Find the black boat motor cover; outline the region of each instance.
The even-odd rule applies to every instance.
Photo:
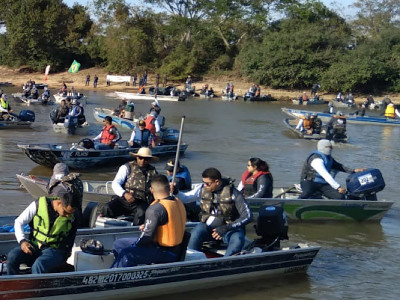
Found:
[[[265,206],[260,207],[256,226],[255,227],[257,235],[261,236],[265,242],[271,242],[275,240],[275,239],[280,240],[288,239],[288,224],[286,216],[282,207],[280,206]]]
[[[378,169],[369,168],[364,171],[351,174],[346,178],[346,184],[348,192],[352,195],[359,197],[364,197],[369,195],[373,195],[380,191],[384,189],[385,183],[383,177],[381,173]]]
[[[92,149],[94,148],[94,144],[93,140],[92,140],[88,138],[85,138],[81,139],[78,143],[78,145],[85,148],[86,149]]]
[[[34,122],[35,120],[35,113],[33,111],[29,110],[21,110],[19,114],[19,119],[22,121],[27,121]]]

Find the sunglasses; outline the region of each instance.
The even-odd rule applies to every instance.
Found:
[[[148,161],[151,159],[148,157],[144,157],[139,156],[137,157],[141,160]]]
[[[203,181],[203,184],[208,187],[212,185],[214,182],[215,181],[207,182]]]

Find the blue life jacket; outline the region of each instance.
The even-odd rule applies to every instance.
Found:
[[[186,189],[191,189],[191,176],[189,171],[187,167],[183,165],[181,165],[181,167],[183,170],[182,172],[176,173],[176,177],[178,177],[184,179],[186,183]],[[170,182],[172,179],[172,175],[168,178]]]
[[[310,159],[311,157],[316,155],[322,159],[324,163],[326,170],[330,173],[332,168],[333,162],[333,158],[322,153],[318,151],[313,151],[308,157],[305,163],[303,168],[301,177],[301,181],[306,180],[315,181],[313,182],[322,183],[327,183],[319,173],[314,170],[311,166],[311,162]]]
[[[149,140],[151,135],[151,132],[150,131],[146,129],[142,131],[139,129],[138,128],[135,132],[134,143],[136,143],[142,146],[146,146],[146,148],[149,144]]]

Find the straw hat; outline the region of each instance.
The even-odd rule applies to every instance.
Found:
[[[152,152],[150,148],[146,147],[143,147],[139,149],[137,153],[130,152],[130,155],[137,157],[143,157],[150,158],[149,162],[156,162],[160,159],[159,158],[152,155]]]

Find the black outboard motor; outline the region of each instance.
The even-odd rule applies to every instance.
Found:
[[[346,178],[346,182],[347,190],[349,194],[349,199],[373,200],[377,200],[376,193],[384,189],[385,183],[380,170],[371,168],[364,170],[366,171],[351,174]]]
[[[33,111],[29,110],[22,110],[21,112],[20,110],[19,116],[18,116],[21,121],[27,121],[34,122],[35,120],[35,113]]]
[[[262,206],[259,210],[259,214],[255,228],[257,235],[262,237],[256,241],[256,245],[265,251],[280,250],[280,240],[288,240],[288,224],[286,216],[282,207],[280,206]]]

